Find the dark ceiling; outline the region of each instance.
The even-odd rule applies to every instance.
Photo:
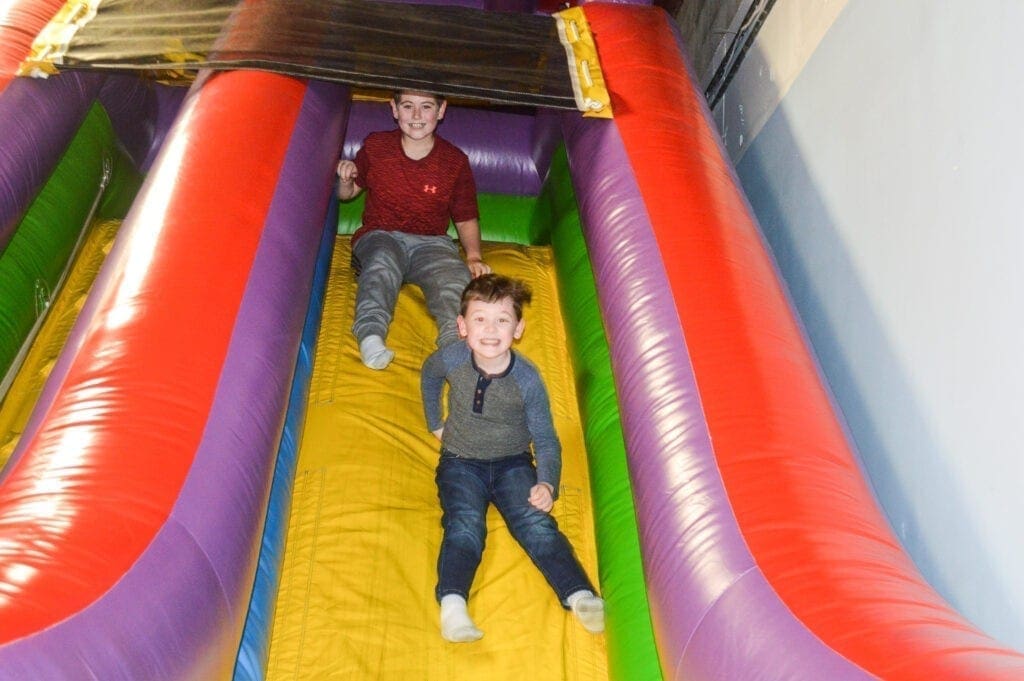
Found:
[[[698,80],[712,106],[723,93],[735,71],[774,4],[775,0],[654,0],[654,4],[666,10],[676,21]]]

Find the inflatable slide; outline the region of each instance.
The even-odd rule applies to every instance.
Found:
[[[566,452],[566,475],[555,513],[607,600],[608,630],[597,638],[576,627],[494,520],[470,607],[486,634],[478,644],[446,645],[437,634],[431,572],[440,532],[431,472],[435,446],[420,424],[415,372],[434,341],[431,324],[415,291],[403,291],[390,340],[400,352],[394,366],[379,374],[361,368],[349,329],[353,291],[346,236],[358,222],[359,207],[333,201],[334,166],[371,130],[391,125],[385,110],[341,84],[258,71],[202,72],[185,96],[125,75],[68,71],[43,80],[12,76],[34,37],[62,6],[52,0],[12,2],[0,17],[0,306],[4,346],[0,497],[0,679],[438,678],[639,679],[1024,679],[1024,655],[998,645],[949,608],[916,571],[878,508],[690,74],[668,15],[647,5],[583,4],[611,98],[611,120],[540,107],[453,106],[439,132],[468,151],[477,176],[487,257],[495,267],[529,280],[536,293],[521,348],[545,373]]]

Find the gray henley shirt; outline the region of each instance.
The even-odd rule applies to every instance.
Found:
[[[550,484],[557,499],[561,469],[561,446],[554,429],[548,395],[538,369],[529,360],[513,351],[509,367],[501,375],[486,375],[475,366],[470,348],[461,340],[436,351],[425,361],[421,375],[421,390],[427,427],[432,432],[444,426],[442,446],[456,456],[477,459],[496,459],[530,451],[531,441],[539,481]],[[441,398],[446,379],[449,385],[447,421],[442,420]]]

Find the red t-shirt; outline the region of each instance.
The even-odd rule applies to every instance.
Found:
[[[358,174],[354,182],[368,191],[361,226],[353,236],[353,244],[361,235],[373,230],[399,231],[421,235],[446,235],[450,221],[459,222],[479,217],[475,183],[466,154],[449,142],[435,135],[433,148],[424,159],[414,160],[406,156],[401,145],[401,130],[370,133],[355,157]]]

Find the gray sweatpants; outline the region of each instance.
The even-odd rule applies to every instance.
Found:
[[[355,317],[352,330],[359,342],[372,334],[386,338],[400,288],[406,282],[419,286],[423,293],[430,313],[438,326],[437,346],[441,347],[459,339],[456,322],[463,290],[470,280],[470,272],[460,256],[457,244],[448,236],[423,236],[391,231],[372,231],[360,237],[353,249],[353,260],[358,276]]]

